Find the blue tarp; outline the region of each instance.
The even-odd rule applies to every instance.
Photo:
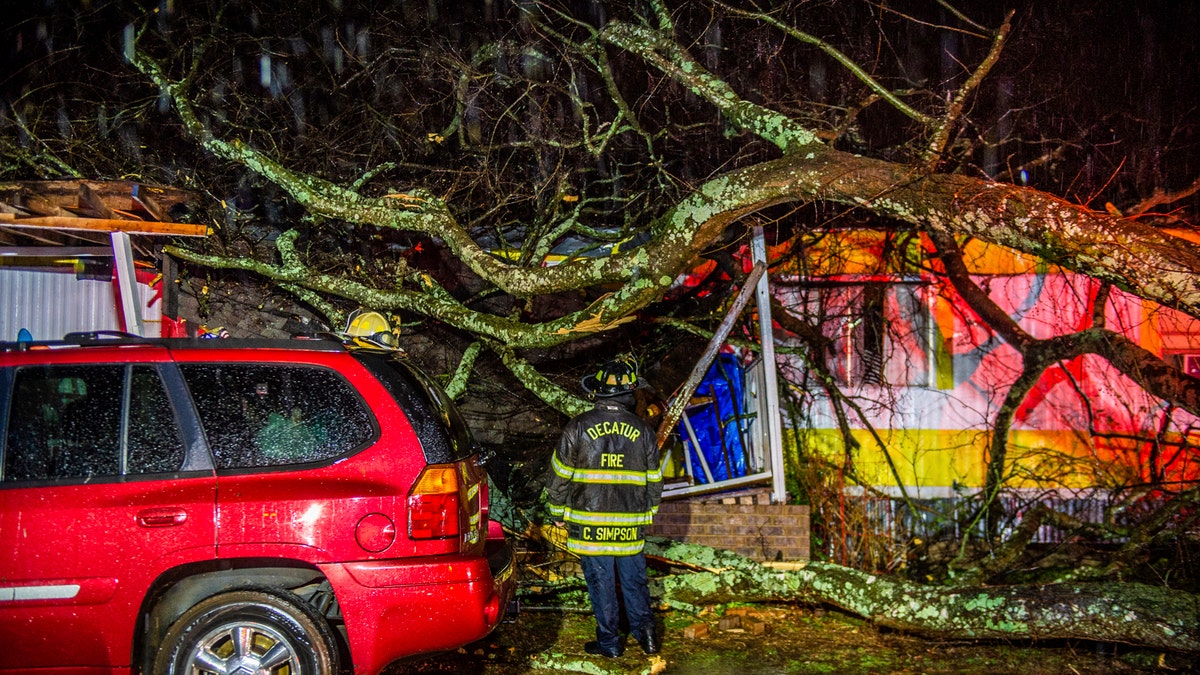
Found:
[[[715,482],[746,475],[746,453],[742,440],[745,435],[743,384],[743,367],[735,354],[720,354],[710,367],[696,391],[695,397],[711,397],[713,402],[689,408],[686,413]],[[679,436],[685,440],[685,452],[691,453],[692,469],[696,483],[707,483],[701,464],[686,429],[680,423]]]

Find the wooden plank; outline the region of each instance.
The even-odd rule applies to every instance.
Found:
[[[151,196],[150,190],[144,189],[139,185],[134,185],[132,193],[132,200],[134,205],[139,207],[152,216],[152,219],[161,222],[170,222],[167,217],[167,210],[160,205],[155,198]]]
[[[69,214],[56,204],[44,198],[40,195],[29,191],[21,191],[17,195],[17,200],[12,204],[19,209],[40,217],[55,217]]]
[[[114,217],[118,217],[122,219],[140,221],[146,221],[147,219],[136,213],[129,211],[116,209],[112,212]],[[151,221],[158,220],[152,218]],[[163,222],[170,222],[168,221],[160,221]]]
[[[31,239],[52,246],[59,246],[63,245],[62,239],[63,235],[57,232],[47,232],[47,234],[54,234],[56,238],[50,238],[37,234],[21,231],[20,236],[24,239]],[[13,229],[4,229],[6,233],[15,233]]]
[[[125,232],[131,234],[141,234],[175,236],[205,236],[209,233],[206,225],[160,222],[149,222],[111,219],[83,218],[60,216],[17,218],[12,214],[0,213],[0,225],[17,228],[38,228],[116,232]]]
[[[0,181],[0,201],[15,205],[21,205],[17,196],[36,195],[53,207],[77,206],[85,203],[80,200],[81,186],[85,185],[94,195],[111,209],[142,210],[142,205],[135,202],[134,197],[144,203],[151,199],[153,208],[145,210],[160,222],[167,222],[166,216],[172,208],[179,204],[195,204],[202,198],[197,193],[177,188],[143,184],[132,181],[73,180],[34,181]],[[62,215],[54,213],[42,213],[38,215]]]
[[[100,197],[96,192],[89,187],[87,183],[80,183],[79,188],[79,204],[96,212],[99,217],[105,219],[113,219],[114,215],[112,210]]]

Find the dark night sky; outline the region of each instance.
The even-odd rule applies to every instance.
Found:
[[[1200,120],[1200,56],[1195,36],[1200,33],[1200,12],[1193,3],[1121,1],[1083,2],[1028,0],[1019,3],[969,2],[964,11],[986,25],[997,26],[1007,5],[1016,9],[1011,42],[968,113],[982,136],[1012,134],[1020,140],[972,161],[993,175],[1031,160],[1059,139],[1076,147],[1057,170],[1030,171],[1027,179],[1036,186],[1082,201],[1094,199],[1129,202],[1159,187],[1178,189],[1200,176],[1200,148],[1196,130]],[[110,116],[129,97],[147,95],[127,88],[137,77],[120,58],[123,31],[142,3],[121,1],[68,2],[3,0],[3,61],[0,65],[0,136],[21,137],[14,114],[33,101],[103,99]],[[796,14],[833,42],[847,36],[861,49],[856,55],[863,62],[879,52],[881,64],[898,54],[909,78],[943,93],[963,77],[958,62],[977,64],[988,42],[952,32],[914,28],[896,13],[882,12],[869,3],[835,3]],[[263,39],[276,50],[287,44],[287,32],[327,25],[343,32],[352,23],[375,29],[381,12],[410,18],[440,4],[435,28],[442,34],[458,35],[465,46],[488,29],[484,8],[489,3],[501,18],[512,6],[504,2],[439,3],[267,2],[197,3],[174,1],[174,16],[158,25],[179,24],[187,17],[204,17],[221,7],[248,31],[264,35],[282,26],[282,34]],[[863,116],[864,136],[875,150],[906,138],[912,131],[897,127],[894,114],[876,107]],[[931,0],[895,7],[927,21],[959,25]],[[745,44],[730,21],[721,42],[729,61]],[[621,12],[630,3],[608,3],[609,13]],[[124,89],[105,82],[113,74],[126,83]],[[888,39],[878,40],[875,19],[884,27]],[[698,36],[692,50],[699,55],[705,38]],[[810,73],[796,69],[785,77],[805,77]],[[1123,179],[1111,184],[1109,178],[1120,173]],[[7,170],[4,177],[25,178]],[[337,105],[358,105],[352,98]],[[253,66],[254,53],[243,59]],[[378,38],[375,49],[388,46]]]

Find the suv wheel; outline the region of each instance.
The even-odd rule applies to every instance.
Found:
[[[231,675],[235,673],[251,673],[301,675],[335,675],[339,672],[338,655],[328,623],[310,606],[297,596],[283,591],[254,589],[233,591],[210,597],[192,607],[170,627],[158,652],[154,670],[155,675]]]

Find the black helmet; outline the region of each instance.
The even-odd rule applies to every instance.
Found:
[[[634,391],[638,385],[636,366],[632,359],[628,357],[622,357],[605,363],[594,375],[585,376],[581,381],[582,387],[589,393],[602,398],[617,396]]]

